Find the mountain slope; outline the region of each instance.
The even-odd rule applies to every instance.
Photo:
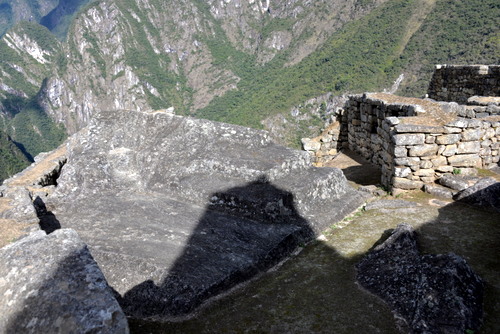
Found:
[[[5,179],[12,176],[21,170],[29,166],[30,162],[28,159],[7,134],[0,130],[0,184]]]
[[[3,128],[17,141],[22,131],[39,131],[42,138],[53,131],[51,142],[59,142],[61,129],[53,126],[17,126],[20,131],[14,131],[13,118],[17,117],[30,122],[45,112],[72,133],[86,125],[96,111],[108,109],[125,109],[144,110],[174,107],[176,113],[185,114],[259,128],[272,126],[269,120],[278,117],[285,125],[286,143],[293,144],[302,136],[308,136],[322,125],[331,109],[323,107],[332,103],[314,97],[330,93],[340,95],[347,92],[376,91],[390,86],[399,75],[404,75],[400,93],[406,95],[423,95],[435,63],[498,63],[500,56],[500,3],[495,0],[331,0],[247,1],[181,0],[177,1],[143,0],[81,1],[55,3],[41,20],[60,36],[69,26],[66,41],[60,42],[44,28],[33,22],[24,22],[9,30],[0,41],[0,114]],[[16,18],[3,4],[0,10],[11,21]],[[306,101],[321,101],[321,106],[308,107]],[[314,113],[299,111],[314,108]]]

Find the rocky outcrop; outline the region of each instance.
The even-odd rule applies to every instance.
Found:
[[[482,316],[483,280],[469,267],[464,259],[452,253],[444,255],[420,255],[417,247],[416,234],[412,227],[406,224],[401,224],[395,229],[387,240],[372,249],[357,265],[357,280],[361,286],[383,299],[393,311],[398,325],[404,332],[413,333],[451,333],[462,334],[468,331],[475,331],[481,326]]]
[[[166,112],[101,112],[87,128],[73,136],[68,145],[68,160],[57,182],[56,192],[46,200],[47,209],[53,212],[62,226],[74,228],[88,245],[111,286],[122,295],[121,302],[128,316],[165,319],[190,312],[209,298],[277,263],[299,245],[355,209],[362,203],[364,196],[350,188],[341,170],[330,168],[319,169],[310,166],[309,154],[275,145],[266,132],[226,124],[176,116]]]
[[[492,178],[482,178],[472,186],[469,187],[456,194],[454,197],[455,200],[464,202],[466,203],[484,208],[489,208],[500,212],[500,182],[498,182]]]
[[[63,229],[47,235],[42,231],[35,232],[17,242],[0,249],[0,333],[86,333],[90,332],[109,333],[128,333],[127,321],[104,277],[83,242],[73,230]]]

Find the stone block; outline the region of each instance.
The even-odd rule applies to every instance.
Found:
[[[419,176],[424,176],[422,177],[429,176],[434,176],[435,172],[434,169],[428,168],[430,169],[419,169],[418,171],[414,172],[414,175]]]
[[[395,117],[388,117],[387,116],[386,121],[390,126],[394,126],[400,123],[400,122],[399,118]]]
[[[449,157],[448,156],[448,161],[451,166],[458,167],[481,167],[482,163],[481,159],[478,154],[463,154],[461,155],[456,155]]]
[[[395,126],[395,131],[398,133],[443,133],[445,129],[441,126],[422,125],[414,124],[399,124]]]
[[[448,135],[443,135],[436,137],[436,142],[437,144],[441,144],[448,145],[457,143],[461,138],[461,134],[446,134]]]
[[[60,229],[48,235],[40,230],[18,241],[0,249],[0,333],[128,333],[129,331],[126,318],[106,281],[102,272],[85,245],[73,229]]]
[[[485,132],[484,130],[480,129],[466,129],[462,134],[462,141],[473,141],[480,140],[484,134]]]
[[[475,153],[479,153],[481,146],[479,142],[477,141],[472,141],[468,142],[462,142],[458,143],[457,152],[458,154]]]
[[[446,145],[446,146],[442,153],[440,154],[446,157],[452,156],[456,154],[457,154],[457,145],[455,144],[451,144],[453,145]]]
[[[468,122],[468,128],[481,128],[483,123],[481,120],[475,119],[469,119]]]
[[[410,157],[414,157],[418,156],[422,157],[423,156],[429,156],[434,155],[437,153],[438,149],[438,145],[434,144],[426,144],[422,145],[419,145],[411,147],[410,146],[409,155]]]
[[[320,150],[321,146],[321,144],[320,142],[313,139],[307,138],[302,138],[301,140],[303,147],[304,150],[309,151],[316,151]]]
[[[446,124],[447,127],[463,128],[467,128],[468,126],[468,120],[464,118],[460,118],[460,117]]]
[[[423,182],[419,181],[414,181],[404,178],[395,177],[393,180],[393,186],[396,188],[407,190],[418,189],[422,188],[423,184]]]
[[[450,199],[453,197],[453,193],[450,189],[437,185],[432,184],[427,184],[425,185],[424,186],[424,191],[434,196],[444,198]]]
[[[423,176],[425,177],[421,177],[420,180],[425,183],[433,183],[435,181],[435,177],[433,176]]]
[[[495,136],[495,129],[491,127],[487,129],[486,128],[484,135],[483,134],[483,139],[489,139]]]
[[[411,169],[407,167],[396,167],[394,170],[394,175],[397,177],[404,178],[411,174]]]
[[[491,147],[491,146],[493,142],[491,140],[487,139],[482,141],[481,142],[481,147]]]
[[[326,135],[328,134],[321,136],[320,141],[324,143],[326,143],[332,141],[333,137],[332,135]]]
[[[447,165],[443,165],[441,166],[435,167],[435,170],[439,172],[446,173],[452,173],[454,169],[452,166]]]
[[[394,163],[397,165],[402,166],[419,166],[420,163],[420,159],[416,157],[412,157],[408,158],[398,158],[394,159]]]
[[[434,167],[443,165],[447,164],[447,160],[446,157],[442,156],[437,156],[432,159],[431,158],[431,162]]]
[[[420,145],[425,143],[425,135],[423,134],[397,134],[393,135],[392,139],[395,144],[399,146],[404,145]]]
[[[463,131],[462,128],[453,127],[449,127],[445,126],[444,128],[444,132],[447,133],[461,133]]]
[[[394,147],[394,156],[397,158],[406,157],[408,152],[408,151],[405,146],[398,146]]]
[[[422,160],[420,163],[420,168],[426,169],[431,168],[434,166],[432,162],[428,160]]]
[[[428,144],[434,144],[436,141],[436,136],[434,135],[426,135],[425,143]]]

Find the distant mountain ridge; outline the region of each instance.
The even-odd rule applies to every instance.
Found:
[[[46,29],[35,22],[22,22],[7,31],[0,41],[0,109],[5,131],[16,137],[10,122],[17,115],[33,107],[65,126],[69,133],[73,133],[87,124],[95,112],[107,109],[126,109],[141,110],[174,108],[176,113],[260,128],[273,123],[270,119],[278,116],[286,123],[294,125],[284,140],[290,144],[318,129],[327,117],[325,110],[296,116],[290,110],[304,110],[305,101],[330,92],[337,96],[347,92],[377,91],[387,88],[402,74],[404,78],[399,90],[401,94],[417,96],[424,94],[435,63],[497,63],[500,58],[500,3],[495,0],[454,1],[450,0],[333,0],[247,1],[181,0],[177,2],[153,0],[114,0],[110,1],[43,2],[32,8],[45,8],[37,17],[60,37],[64,30],[53,27],[68,27],[66,38],[62,42]],[[7,15],[7,5],[14,9],[12,2],[0,5],[0,23]]]

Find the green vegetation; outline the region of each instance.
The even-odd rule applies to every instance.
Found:
[[[340,94],[346,91],[357,92],[368,90],[375,90],[388,84],[393,78],[386,75],[390,70],[394,60],[398,55],[396,51],[405,31],[393,22],[405,22],[412,14],[416,1],[393,1],[374,10],[368,15],[359,20],[348,24],[334,35],[318,50],[293,67],[283,67],[287,60],[287,53],[281,54],[264,66],[253,64],[251,68],[241,68],[235,73],[242,78],[238,85],[238,90],[230,91],[222,97],[214,99],[210,105],[198,112],[196,116],[260,128],[260,120],[271,114],[286,113],[292,105],[297,105],[310,98],[329,91]],[[235,63],[235,59],[242,59],[235,57],[225,57],[226,62]]]
[[[32,158],[41,152],[50,151],[62,143],[67,136],[63,127],[54,123],[48,115],[34,102],[30,102],[27,106],[11,120],[9,130],[9,134],[16,142],[21,143],[24,148],[24,152],[28,157]]]
[[[500,2],[496,0],[470,0],[466,1],[444,0],[438,0],[433,11],[429,14],[418,31],[413,35],[393,70],[395,75],[404,71],[411,74],[401,87],[401,94],[408,96],[420,96],[426,93],[429,81],[432,75],[435,64],[499,64],[500,56]]]
[[[60,44],[54,36],[43,26],[30,22],[22,22],[17,25],[11,31],[19,36],[27,36],[30,40],[35,41],[42,50],[48,52],[44,57],[46,62],[42,64],[27,54],[19,54],[7,45],[4,39],[0,40],[0,72],[5,74],[0,78],[2,82],[13,90],[7,91],[0,91],[0,103],[2,115],[0,126],[0,135],[3,139],[0,152],[1,161],[0,168],[0,178],[5,178],[11,176],[26,167],[38,153],[51,150],[58,146],[66,137],[65,130],[60,126],[56,125],[37,103],[37,95],[43,81],[51,72],[54,59],[57,64],[63,65],[65,61],[60,50]]]
[[[195,114],[200,117],[258,128],[262,127],[260,121],[270,115],[280,113],[287,115],[291,107],[298,105],[311,98],[330,91],[338,95],[347,92],[377,91],[389,86],[401,73],[405,73],[406,78],[401,91],[402,95],[419,96],[425,94],[434,65],[440,63],[497,63],[500,58],[500,2],[493,0],[454,1],[450,0],[438,0],[434,9],[425,19],[419,30],[407,42],[406,35],[412,18],[422,5],[422,1],[410,0],[391,0],[358,20],[347,24],[339,31],[332,35],[323,46],[295,66],[285,68],[288,52],[284,52],[263,67],[256,65],[248,55],[241,55],[225,41],[210,49],[218,62],[225,63],[242,79],[238,84],[238,89],[227,92],[224,96],[216,98],[205,108]],[[302,125],[304,133],[310,125],[317,125],[322,120],[314,119]],[[370,6],[371,1],[358,1],[357,6]],[[304,134],[299,131],[296,138],[300,138]]]
[[[7,178],[12,176],[23,169],[27,167],[30,163],[28,159],[16,145],[6,133],[0,130],[0,184]]]

